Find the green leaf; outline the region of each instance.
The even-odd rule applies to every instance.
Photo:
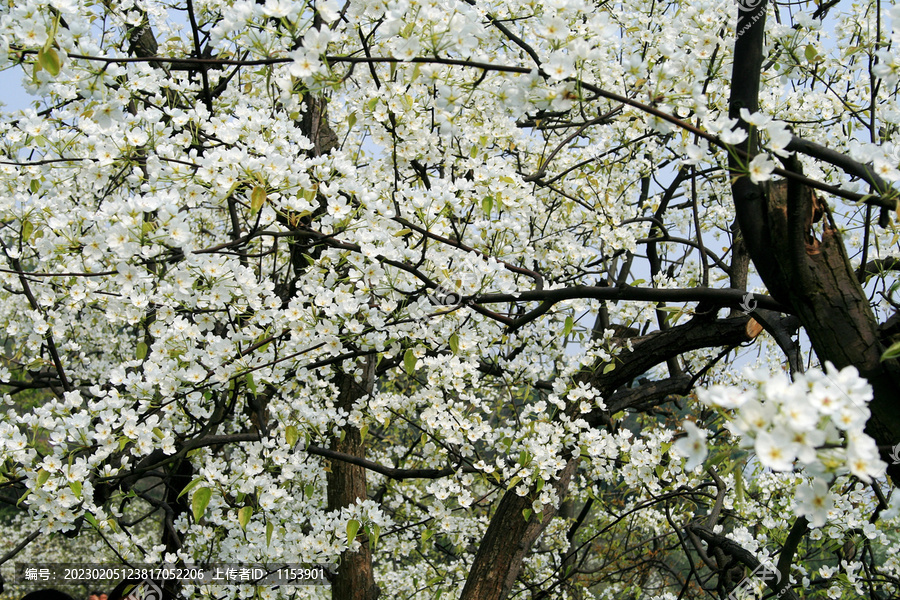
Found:
[[[607,374],[611,372],[615,369],[615,363],[611,362],[605,366],[602,372],[603,375]]]
[[[457,354],[459,349],[459,340],[458,335],[455,333],[450,336],[448,343],[451,350],[454,354]]]
[[[90,525],[96,529],[98,528],[98,523],[95,516],[93,514],[89,513],[84,513],[84,516]]]
[[[136,357],[138,360],[142,360],[146,358],[148,351],[148,347],[146,343],[142,341],[137,344],[136,353]]]
[[[257,387],[252,373],[247,373],[245,377],[246,383],[249,390],[253,395],[255,397],[257,394]]]
[[[360,523],[357,519],[352,519],[347,522],[346,528],[348,543],[352,542],[356,537],[360,527]]]
[[[369,429],[369,425],[363,425],[360,429],[360,443],[364,443]]]
[[[529,520],[532,513],[532,509],[527,508],[522,510],[523,517],[526,522]]]
[[[292,448],[297,442],[299,438],[299,433],[296,426],[292,425],[288,425],[285,430],[285,438],[288,446]]]
[[[22,225],[22,240],[27,241],[31,236],[34,230],[34,226],[29,220],[25,220]]]
[[[198,478],[186,485],[178,495],[176,499],[184,495],[190,491],[201,483],[205,481],[203,478]]]
[[[485,196],[482,200],[482,209],[484,213],[488,216],[491,214],[493,205],[493,197],[489,195],[490,196]]]
[[[574,320],[571,315],[566,317],[563,334],[564,337],[570,334],[574,326]]]
[[[900,357],[900,342],[896,342],[891,346],[881,355],[881,360],[895,359],[894,358]]]
[[[55,49],[51,48],[38,50],[38,64],[52,76],[54,77],[58,75],[60,71],[60,60],[58,54]]]
[[[379,538],[381,529],[379,525],[373,523],[370,528],[369,541],[370,550],[374,552],[376,546]]]
[[[271,540],[274,530],[274,523],[268,520],[266,527],[266,538],[267,546],[271,545]]]
[[[806,59],[810,62],[814,62],[818,54],[815,48],[812,44],[808,44],[805,48],[805,51],[804,51]]]
[[[251,206],[250,204],[251,214],[255,215],[263,206],[266,200],[267,196],[265,188],[257,185],[253,189],[251,193]]]
[[[312,202],[316,197],[318,193],[318,183],[314,183],[312,187],[302,189],[301,196],[306,200]],[[302,217],[311,214],[309,211],[304,211],[296,213],[298,217]]]
[[[347,121],[348,125],[348,129],[352,130],[357,121],[357,116],[355,112],[353,112],[348,116]]]
[[[195,492],[192,498],[191,507],[195,522],[199,521],[204,514],[212,495],[212,490],[208,487],[202,487]]]
[[[251,519],[253,512],[253,508],[250,506],[244,506],[239,510],[238,515],[238,519],[239,523],[244,530]]]
[[[32,179],[29,184],[29,188],[32,193],[37,193],[40,189],[40,181],[37,179]]]
[[[422,533],[421,538],[423,543],[428,541],[434,534],[434,531],[430,529],[425,529]]]
[[[521,450],[519,457],[519,464],[523,466],[527,465],[531,460],[530,454],[526,450]]]
[[[37,488],[41,487],[48,481],[50,477],[50,473],[44,469],[40,469],[37,474],[36,482],[37,484]]]
[[[412,375],[415,371],[417,359],[412,348],[406,350],[404,357],[404,364],[407,375]]]

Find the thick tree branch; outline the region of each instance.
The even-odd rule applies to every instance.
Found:
[[[761,564],[755,555],[732,540],[722,535],[714,533],[707,527],[697,524],[690,524],[687,529],[709,545],[721,549],[747,567],[753,572],[757,570]],[[789,600],[799,600],[799,596],[789,586],[789,574],[782,574],[780,580],[787,580],[788,584],[782,589],[778,582],[774,582],[767,579],[765,583],[774,594],[781,594],[777,597]]]
[[[674,396],[686,395],[690,392],[694,378],[688,375],[679,375],[659,381],[649,381],[632,388],[623,388],[611,396],[606,402],[609,414],[614,414],[623,410],[632,410],[638,412],[645,412],[667,401],[669,397]]]
[[[456,468],[448,467],[441,469],[402,469],[385,466],[363,458],[317,446],[311,445],[305,449],[308,453],[358,466],[383,475],[393,480],[418,479],[435,479],[445,477],[461,471],[465,473],[480,472],[472,467],[462,466]]]

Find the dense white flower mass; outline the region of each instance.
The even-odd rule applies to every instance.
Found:
[[[881,460],[874,440],[865,433],[864,426],[869,417],[868,405],[872,397],[872,389],[853,366],[838,371],[828,362],[825,371],[813,370],[797,375],[791,381],[785,373],[747,372],[748,378],[757,384],[751,389],[716,387],[698,390],[698,397],[704,404],[735,410],[729,417],[728,429],[740,439],[742,446],[752,446],[761,465],[775,471],[799,471],[813,478],[811,482],[802,484],[797,490],[796,514],[808,517],[813,526],[822,527],[834,502],[828,491],[829,485],[836,477],[850,473],[866,483],[884,475],[886,463]]]
[[[749,105],[734,98],[740,79],[738,7],[727,1],[287,0],[7,0],[0,3],[0,68],[20,79],[31,106],[0,113],[0,389],[0,492],[3,560],[76,559],[79,553],[141,563],[340,564],[338,576],[389,598],[618,598],[641,589],[646,597],[681,598],[731,592],[735,567],[749,571],[791,544],[790,594],[885,598],[900,592],[895,526],[900,504],[885,474],[890,413],[878,408],[880,361],[836,369],[788,315],[810,328],[798,274],[758,268],[754,233],[742,234],[732,185],[754,185],[756,202],[787,177],[816,189],[818,196],[785,222],[804,227],[791,252],[814,261],[836,245],[863,302],[853,310],[874,323],[847,347],[873,349],[893,366],[897,236],[893,182],[900,180],[898,88],[900,9],[870,1],[845,6],[761,4],[759,92]],[[178,590],[185,598],[328,598],[329,587],[248,587],[190,582]],[[779,244],[787,234],[775,229],[764,244]]]

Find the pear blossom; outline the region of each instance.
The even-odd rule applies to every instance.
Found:
[[[773,163],[767,154],[758,154],[750,161],[749,168],[749,172],[750,178],[753,183],[758,183],[769,180],[771,178],[771,174],[775,167],[774,161]]]
[[[802,484],[797,490],[795,498],[797,505],[797,513],[806,517],[812,527],[823,527],[828,519],[829,512],[834,508],[834,500],[829,491],[827,482],[815,478],[812,482]]]
[[[702,464],[708,453],[706,442],[707,433],[699,428],[692,421],[684,421],[683,426],[687,434],[687,436],[681,438],[673,444],[672,448],[681,456],[687,459],[685,466],[685,471],[692,471]]]
[[[282,0],[94,2],[17,0],[0,7],[0,60],[7,82],[28,95],[6,94],[0,121],[0,329],[6,333],[0,365],[0,446],[7,556],[27,565],[87,556],[98,562],[364,565],[385,598],[458,597],[469,584],[507,582],[509,595],[626,596],[642,585],[647,596],[676,599],[687,581],[715,581],[716,574],[687,533],[702,534],[709,555],[734,543],[766,565],[784,550],[785,536],[800,515],[812,524],[793,560],[792,582],[808,595],[897,594],[900,546],[889,534],[899,501],[885,478],[884,381],[874,389],[856,368],[815,362],[827,355],[807,313],[798,332],[749,237],[750,266],[741,255],[738,229],[748,224],[738,190],[777,179],[774,166],[795,147],[805,175],[828,194],[828,218],[813,225],[804,259],[813,264],[837,242],[845,247],[852,282],[864,270],[873,324],[890,334],[893,271],[869,272],[897,250],[861,203],[891,208],[892,191],[870,197],[872,174],[891,184],[898,178],[896,59],[900,8],[847,3],[760,20],[761,72],[743,72],[745,35],[732,3],[626,0],[614,3]],[[184,598],[288,598],[294,587],[183,582]],[[627,540],[634,548],[654,546],[659,563],[689,565],[683,573],[635,568],[628,555],[612,564],[592,550]],[[817,560],[854,535],[866,540],[865,565],[842,549],[843,562],[822,569]],[[516,551],[505,574],[483,578],[492,539]],[[759,94],[744,98],[735,83],[759,75]],[[328,587],[308,586],[301,595],[325,599]],[[350,480],[356,491],[343,497],[335,482]],[[736,309],[749,289],[760,304]],[[844,339],[847,356],[867,345]],[[872,359],[864,373],[894,367]],[[577,578],[558,568],[578,563]],[[744,147],[753,130],[759,147]]]

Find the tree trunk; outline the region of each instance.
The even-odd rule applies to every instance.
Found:
[[[823,220],[821,241],[810,235],[814,217],[827,209],[808,187],[798,183],[782,181],[770,186],[768,197],[768,214],[774,246],[773,253],[780,270],[791,284],[787,288],[788,299],[808,334],[813,347],[821,362],[830,361],[838,368],[854,365],[873,387],[874,398],[870,405],[872,415],[865,430],[881,446],[892,446],[900,441],[900,373],[896,360],[881,361],[885,348],[879,339],[875,315],[850,263],[839,231],[828,215]],[[900,480],[897,465],[892,465],[889,471],[895,481]]]
[[[374,580],[371,551],[367,540],[363,539],[358,551],[347,551],[343,553],[338,571],[332,582],[332,600],[376,600],[381,593]],[[327,498],[329,511],[334,511],[367,499],[366,474],[365,468],[340,461],[331,461],[330,470],[327,474]],[[361,384],[357,383],[352,375],[339,373],[335,379],[339,392],[337,407],[349,413],[353,410],[354,403],[371,392],[374,381],[374,359],[368,358],[366,364],[365,381]],[[333,438],[331,448],[340,453],[363,458],[365,454],[359,430],[349,423],[342,428],[342,437]]]
[[[556,508],[544,507],[541,520],[534,514],[526,521],[522,511],[532,507],[531,493],[521,498],[512,488],[505,493],[482,541],[459,600],[506,600],[521,570],[522,563],[537,538],[557,512]],[[577,457],[569,459],[558,480],[552,483],[561,503],[567,491],[578,461]]]
[[[780,182],[768,187],[753,183],[747,175],[735,178],[732,188],[737,218],[754,266],[771,294],[782,303],[792,307],[809,336],[814,350],[821,361],[831,361],[836,367],[855,366],[873,387],[874,397],[870,405],[872,416],[865,429],[882,449],[882,457],[890,464],[888,449],[900,441],[900,368],[896,360],[880,361],[884,348],[878,338],[875,316],[850,264],[840,235],[834,223],[824,221],[821,241],[815,240],[811,233],[812,225],[826,208],[807,187],[795,182]],[[729,114],[733,118],[740,118],[740,109],[745,108],[751,113],[757,112],[765,24],[766,0],[750,11],[739,11],[739,29],[743,33],[736,39]],[[757,149],[756,131],[750,130],[746,147],[752,155]],[[900,465],[890,465],[887,470],[895,483],[900,482]],[[799,160],[788,162],[788,168],[800,174]],[[732,169],[741,170],[733,156],[729,161]]]

